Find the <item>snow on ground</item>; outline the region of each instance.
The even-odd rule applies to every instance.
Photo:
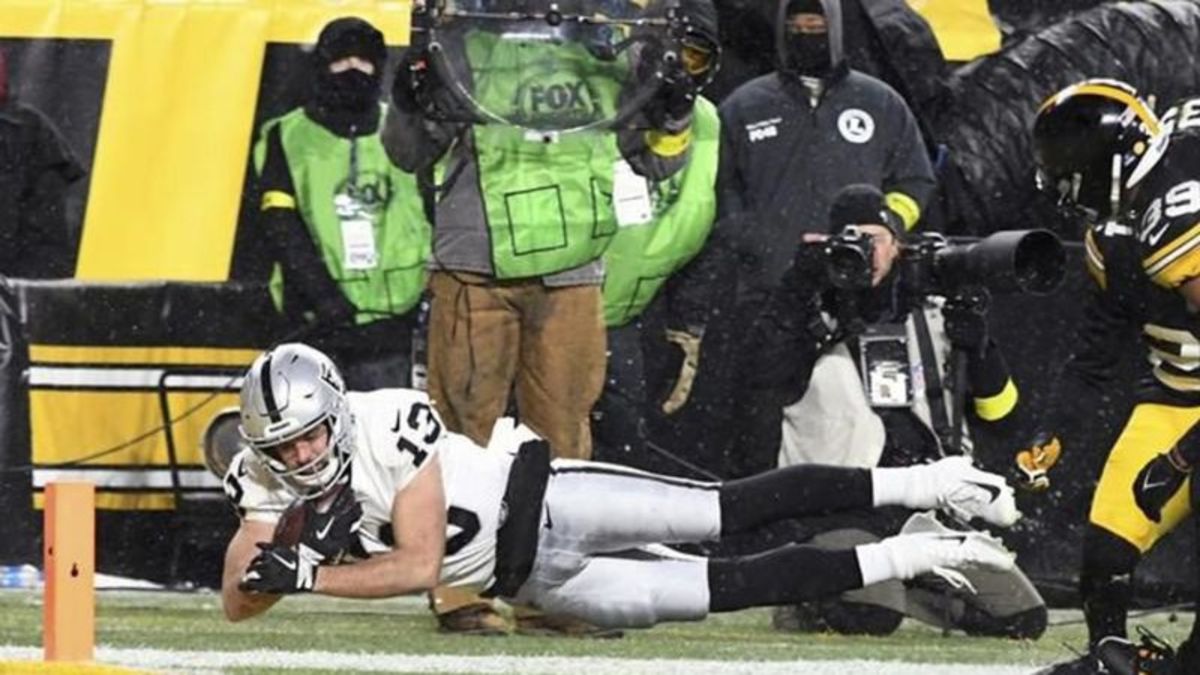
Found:
[[[428,673],[519,673],[523,675],[628,675],[632,673],[650,673],[656,675],[840,675],[850,673],[900,675],[1013,675],[1029,673],[1030,667],[947,663],[930,664],[860,660],[821,661],[813,660],[736,662],[715,660],[647,659],[626,659],[580,656],[469,656],[438,654],[426,655],[346,653],[321,651],[299,652],[272,650],[240,651],[186,651],[98,647],[95,660],[100,663],[165,672],[217,671],[228,668],[320,669],[340,671]],[[0,661],[29,661],[42,659],[42,648],[0,646]]]

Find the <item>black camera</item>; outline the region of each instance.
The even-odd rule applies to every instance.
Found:
[[[997,232],[973,243],[961,244],[949,242],[942,234],[928,233],[911,236],[904,244],[900,263],[903,267],[902,279],[910,298],[918,302],[929,294],[949,297],[968,287],[980,287],[997,294],[1016,293],[1043,294],[1054,291],[1065,276],[1065,253],[1059,238],[1049,230],[1036,229]]]
[[[853,225],[847,225],[837,234],[831,236],[825,241],[823,250],[826,260],[826,269],[829,282],[836,288],[849,289],[866,289],[871,287],[873,272],[874,244],[872,236]]]

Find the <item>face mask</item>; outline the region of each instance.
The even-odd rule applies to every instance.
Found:
[[[815,77],[821,77],[827,74],[831,68],[831,59],[827,34],[789,34],[787,38],[787,68],[800,75]]]
[[[357,69],[352,68],[340,73],[324,73],[317,92],[318,97],[325,106],[335,109],[351,111],[362,111],[377,103],[379,98],[379,80],[376,76],[367,74]]]

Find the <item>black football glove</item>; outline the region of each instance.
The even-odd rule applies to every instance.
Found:
[[[320,563],[337,564],[353,546],[362,524],[363,512],[351,486],[343,486],[329,505],[322,510],[318,505],[321,500],[309,500],[301,507],[309,511],[299,541],[300,545],[307,547],[318,555]]]
[[[319,554],[302,544],[294,548],[259,541],[256,545],[261,551],[249,564],[238,585],[239,590],[252,593],[285,594],[305,593],[313,590],[321,559]]]
[[[985,294],[961,293],[949,299],[942,308],[946,337],[953,347],[975,356],[982,356],[987,347],[989,337],[987,321],[989,299]]]
[[[1178,491],[1191,472],[1191,467],[1186,464],[1174,449],[1166,453],[1160,453],[1148,462],[1137,475],[1132,486],[1135,500],[1140,510],[1153,522],[1160,522],[1164,506]]]

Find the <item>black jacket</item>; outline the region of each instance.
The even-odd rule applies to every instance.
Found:
[[[782,71],[756,78],[734,91],[720,107],[722,126],[721,166],[718,179],[720,216],[724,220],[740,212],[752,216],[736,222],[753,223],[737,231],[725,231],[722,238],[737,251],[742,289],[765,290],[775,286],[790,264],[803,232],[827,232],[829,206],[840,187],[855,183],[873,183],[886,193],[901,192],[923,207],[936,187],[933,172],[916,120],[900,95],[883,82],[847,67],[842,56],[839,3],[826,1],[832,71],[824,81],[822,94],[814,107],[809,92],[795,76]]]

